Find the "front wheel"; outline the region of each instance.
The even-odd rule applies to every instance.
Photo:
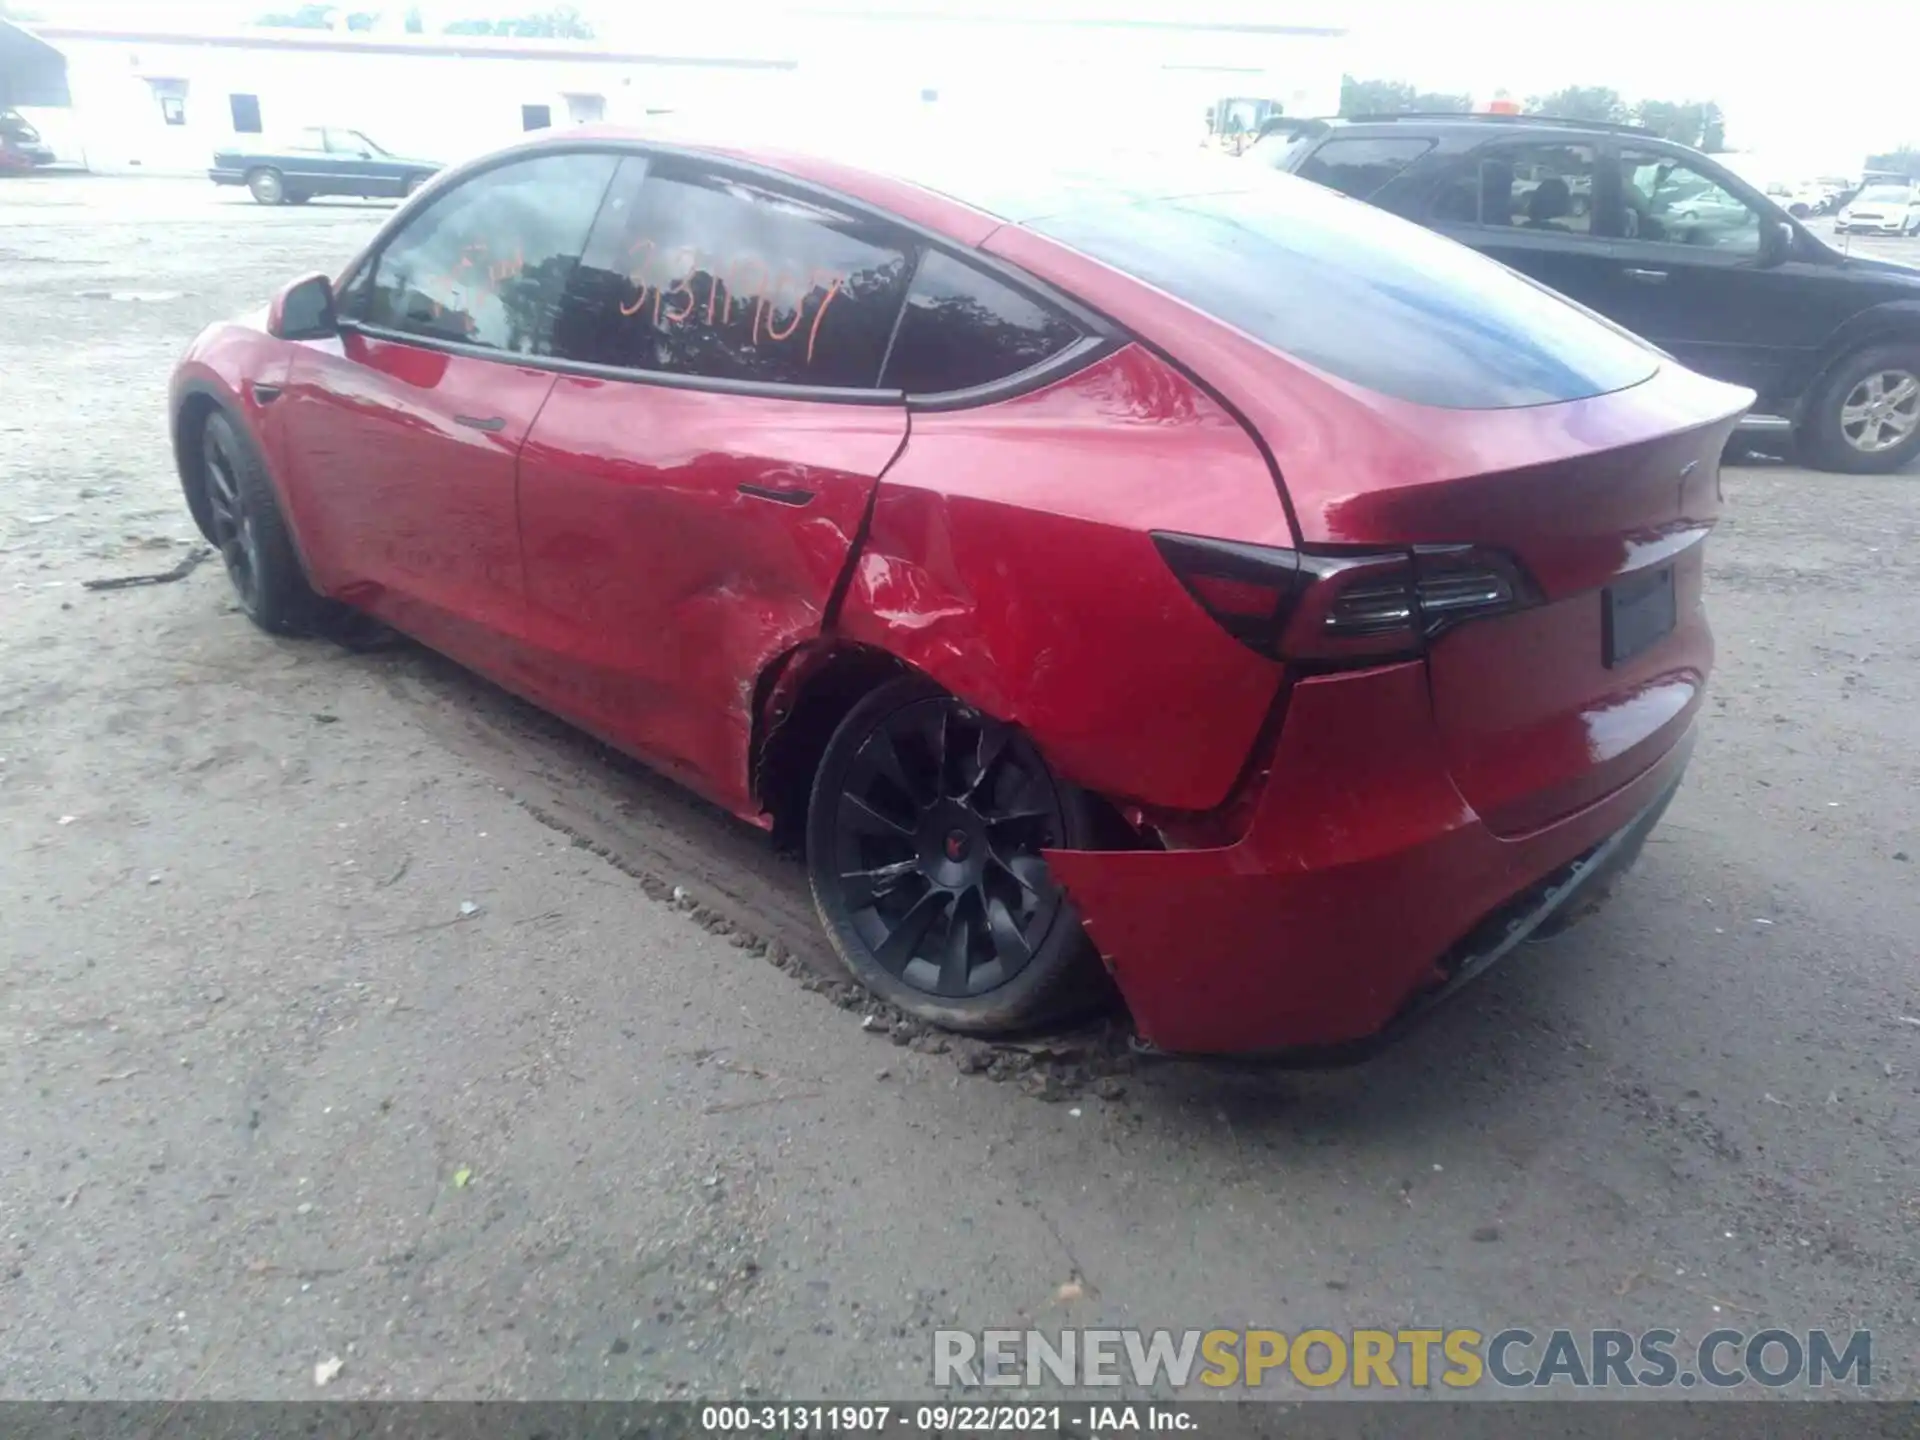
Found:
[[[261,205],[272,206],[283,204],[287,196],[284,178],[278,170],[269,167],[256,170],[249,174],[247,181],[248,187],[254,199]]]
[[[313,620],[319,600],[308,584],[265,469],[253,447],[225,415],[216,413],[207,420],[202,437],[202,460],[208,521],[207,535],[221,555],[237,600],[250,619],[263,630],[284,633],[301,631]]]
[[[1092,830],[1085,794],[1055,776],[1026,736],[914,676],[882,686],[855,707],[837,729],[816,774],[808,814],[807,859],[815,903],[835,949],[855,979],[913,1017],[953,1030],[981,1034],[1010,1031],[1049,1018],[1084,992],[1096,966],[1075,913],[1044,863],[1043,849],[1084,847]]]
[[[1809,458],[1822,469],[1854,473],[1885,473],[1899,469],[1920,454],[1920,344],[1904,343],[1868,348],[1840,362],[1812,400],[1802,430]]]

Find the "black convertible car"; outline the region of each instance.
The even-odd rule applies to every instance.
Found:
[[[440,162],[393,155],[358,131],[331,127],[314,127],[300,131],[284,148],[217,151],[209,175],[217,185],[245,185],[260,204],[302,203],[315,196],[402,197],[413,193],[443,166]]]

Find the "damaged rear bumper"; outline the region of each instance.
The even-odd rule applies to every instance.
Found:
[[[1449,776],[1419,663],[1296,685],[1271,772],[1247,833],[1236,845],[1212,849],[1128,852],[1053,852],[1048,857],[1126,998],[1145,1046],[1168,1054],[1264,1054],[1296,1063],[1338,1063],[1366,1056],[1526,941],[1591,906],[1635,857],[1676,791],[1695,742],[1693,727],[1639,775],[1600,800],[1523,836],[1495,836],[1462,798]]]

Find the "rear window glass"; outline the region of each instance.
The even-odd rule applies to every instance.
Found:
[[[1434,147],[1431,139],[1400,137],[1330,139],[1300,165],[1287,167],[1297,175],[1358,199],[1368,199],[1411,163]]]
[[[1490,259],[1413,224],[1291,177],[1261,175],[1246,188],[1076,210],[1029,222],[1031,227],[1158,288],[1333,376],[1395,398],[1438,407],[1489,410],[1570,401],[1625,388],[1651,377],[1660,363],[1656,353]]]
[[[928,251],[918,267],[882,380],[883,387],[917,395],[957,391],[991,383],[1039,365],[1080,339],[1077,327],[1054,311],[938,251]]]

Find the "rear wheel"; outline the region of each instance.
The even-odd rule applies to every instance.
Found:
[[[936,1025],[972,1033],[1004,1032],[1048,1018],[1083,995],[1096,966],[1075,913],[1045,867],[1043,849],[1083,847],[1092,831],[1087,798],[1053,774],[1027,737],[914,676],[888,683],[857,705],[836,730],[816,775],[808,817],[808,863],[815,902],[835,949],[856,979],[903,1011]]]
[[[1840,362],[1812,400],[1803,429],[1809,458],[1822,468],[1851,473],[1884,473],[1898,469],[1920,454],[1920,344],[1903,343],[1866,349]]]
[[[282,204],[287,199],[284,178],[277,169],[266,167],[251,172],[247,178],[248,188],[257,203],[270,206]]]
[[[254,450],[225,415],[216,413],[207,420],[202,436],[202,460],[209,521],[207,534],[220,554],[241,609],[262,629],[283,633],[301,630],[311,622],[319,602],[306,580],[270,483]]]

